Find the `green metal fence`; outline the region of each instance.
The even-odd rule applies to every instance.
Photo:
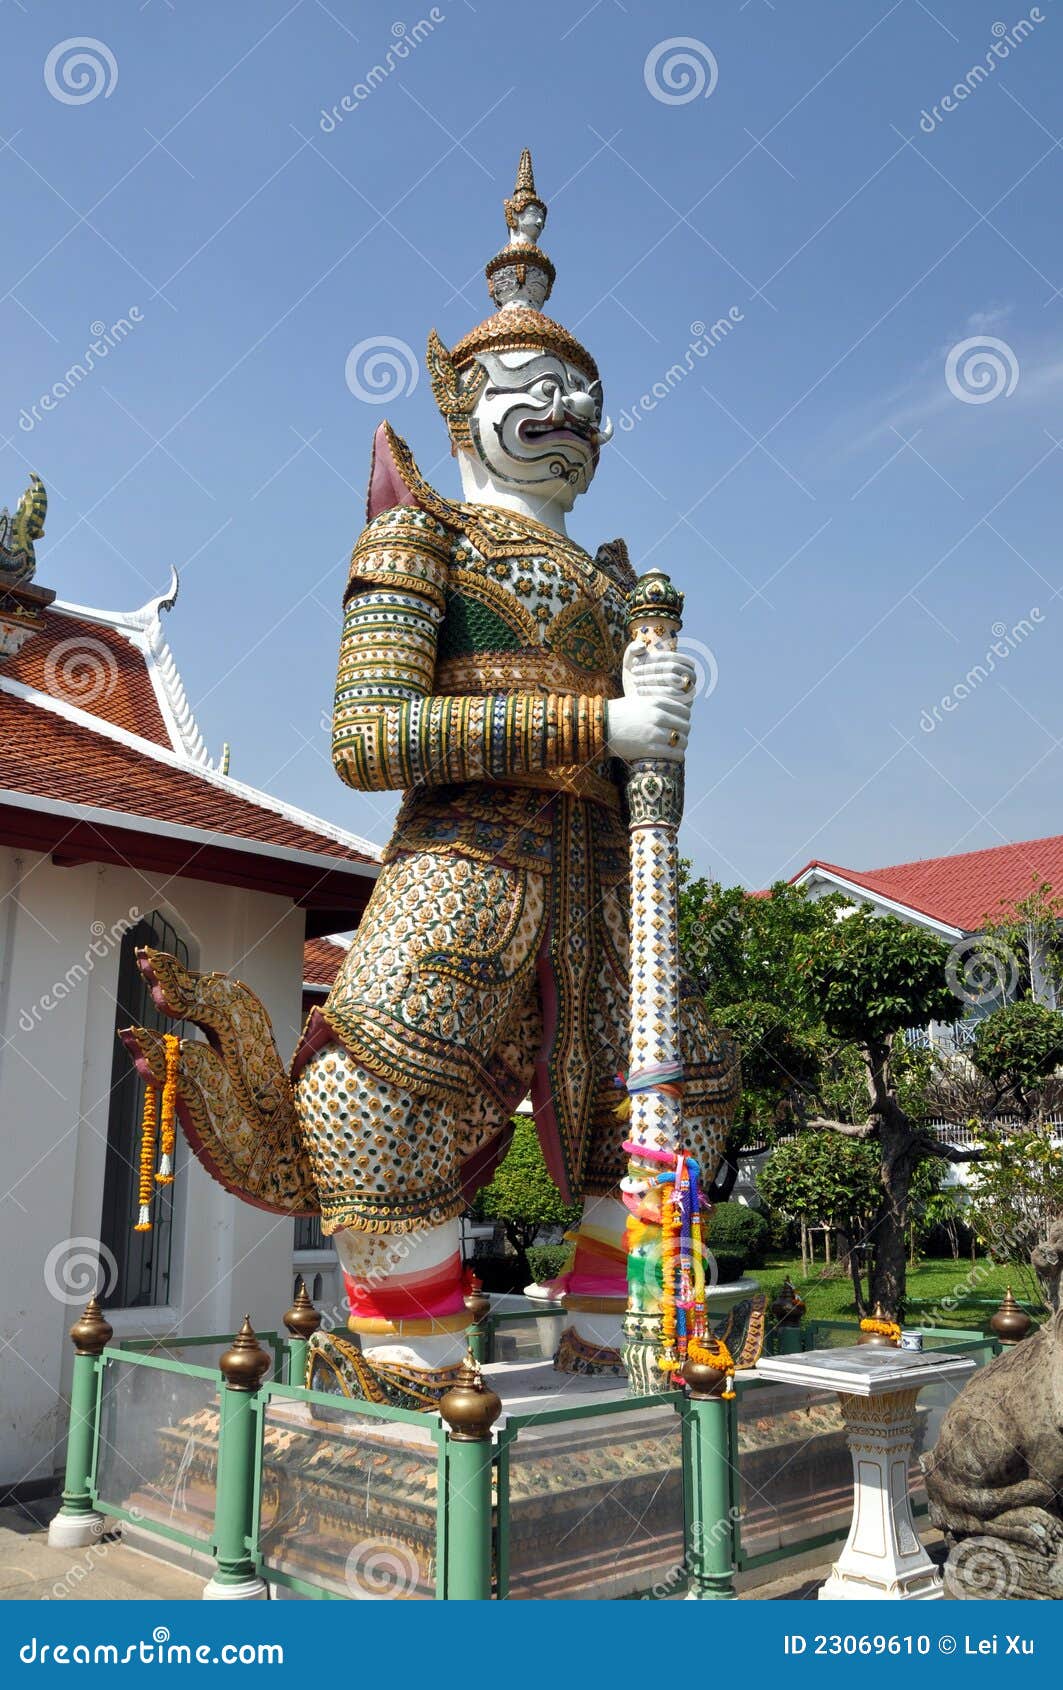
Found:
[[[64,1512],[68,1519],[96,1510],[214,1560],[216,1583],[248,1584],[259,1578],[298,1596],[329,1600],[375,1597],[428,1600],[494,1596],[501,1600],[733,1596],[733,1575],[823,1547],[846,1535],[852,1510],[851,1465],[835,1394],[738,1374],[734,1400],[690,1398],[680,1391],[638,1399],[610,1393],[565,1402],[552,1392],[540,1408],[510,1414],[478,1440],[449,1429],[440,1415],[350,1399],[301,1387],[305,1340],[270,1332],[256,1375],[241,1382],[217,1363],[240,1343],[223,1336],[181,1338],[162,1353],[151,1339],[77,1350]],[[537,1360],[565,1313],[548,1305],[542,1310],[500,1312],[469,1333],[487,1359],[513,1338],[513,1361]],[[968,1356],[981,1366],[1001,1348],[993,1337],[927,1327],[923,1346]],[[843,1321],[817,1321],[785,1334],[787,1349],[822,1349],[854,1343],[858,1328]],[[955,1387],[935,1386],[920,1397],[920,1447],[930,1448]],[[186,1360],[186,1354],[210,1356],[215,1366]]]

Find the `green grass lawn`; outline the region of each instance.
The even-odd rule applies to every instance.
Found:
[[[1031,1273],[994,1265],[982,1256],[976,1260],[926,1259],[907,1271],[908,1304],[906,1318],[911,1325],[954,1327],[982,1332],[1009,1283],[1020,1302],[1037,1296]],[[771,1253],[762,1266],[748,1270],[771,1299],[788,1275],[807,1306],[809,1319],[856,1320],[851,1282],[847,1274],[843,1277],[834,1265],[827,1269],[816,1263],[807,1279],[802,1277],[800,1256]],[[974,1302],[976,1298],[991,1299],[991,1307]],[[946,1298],[955,1302],[953,1308],[944,1306]]]

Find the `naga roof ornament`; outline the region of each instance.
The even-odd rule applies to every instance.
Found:
[[[525,350],[545,350],[576,366],[592,381],[600,380],[596,361],[571,332],[542,313],[541,307],[550,296],[557,271],[538,243],[547,218],[547,205],[536,189],[530,150],[521,153],[513,194],[503,201],[508,234],[507,244],[488,261],[485,270],[489,293],[496,307],[495,313],[476,326],[448,350],[434,329],[429,336],[426,361],[435,396],[456,448],[469,447],[469,419],[486,381],[487,372],[480,360],[482,355]]]
[[[8,587],[26,585],[32,581],[36,563],[34,542],[43,536],[47,507],[47,494],[40,477],[31,472],[30,485],[21,495],[13,517],[5,506],[0,512],[0,585]]]

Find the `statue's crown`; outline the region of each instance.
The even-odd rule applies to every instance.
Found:
[[[573,364],[593,381],[600,379],[596,362],[572,333],[542,313],[541,308],[551,293],[556,273],[553,263],[537,243],[547,216],[547,205],[536,189],[530,151],[525,148],[520,157],[514,192],[503,201],[509,242],[489,260],[484,272],[496,311],[447,350],[434,330],[429,335],[427,362],[435,396],[456,446],[468,445],[468,419],[486,379],[478,360],[481,354],[521,350],[546,350]]]

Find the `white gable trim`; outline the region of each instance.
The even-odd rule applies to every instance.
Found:
[[[186,694],[175,660],[162,631],[161,612],[170,610],[176,602],[180,585],[178,571],[171,565],[171,579],[167,590],[138,609],[128,612],[109,612],[56,599],[51,607],[59,613],[110,628],[122,634],[142,657],[174,752],[191,763],[212,766],[205,742]]]
[[[795,879],[793,885],[807,888],[816,883],[842,893],[858,902],[873,904],[884,912],[896,915],[911,924],[920,926],[951,940],[965,936],[967,930],[944,923],[926,914],[817,865],[812,865]]]

